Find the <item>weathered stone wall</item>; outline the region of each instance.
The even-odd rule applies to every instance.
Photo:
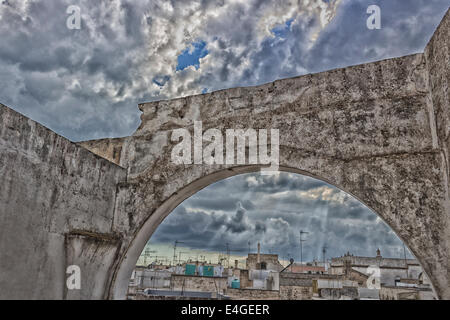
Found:
[[[133,295],[129,296],[134,300],[161,301],[173,300],[192,301],[199,301],[212,300],[210,301],[216,300],[220,300],[217,298],[211,298],[199,297],[179,296],[161,296],[153,295],[155,296],[138,293],[138,294]]]
[[[283,268],[278,259],[278,255],[276,254],[260,254],[260,262],[259,264],[258,261],[258,254],[248,254],[248,258],[246,260],[246,269],[253,269],[257,270],[260,269],[260,263],[264,263],[266,264],[266,270],[272,270],[281,271]]]
[[[230,297],[233,300],[279,300],[280,298],[279,291],[266,290],[252,289],[234,289],[228,288],[226,292],[226,295]]]
[[[319,289],[319,296],[324,299],[331,300],[354,300],[359,298],[358,289],[357,287],[346,287],[342,288],[325,288]]]
[[[425,54],[429,78],[429,83],[430,93],[429,98],[431,101],[432,109],[431,113],[434,114],[438,139],[438,143],[441,157],[441,172],[445,185],[444,195],[445,197],[445,219],[441,219],[442,225],[435,237],[446,243],[447,253],[440,256],[439,265],[434,266],[436,273],[440,273],[442,283],[448,282],[445,291],[445,296],[450,300],[450,190],[450,152],[450,93],[449,89],[450,77],[450,11],[449,9],[425,50]]]
[[[359,282],[364,282],[367,277],[363,275],[367,273],[367,268],[370,266],[376,266],[380,267],[381,277],[380,281],[382,285],[394,285],[396,277],[418,279],[420,273],[423,271],[420,265],[416,259],[386,258],[381,256],[375,257],[363,257],[348,255],[342,257],[332,258],[330,269],[330,274],[345,274],[346,276]],[[346,265],[349,267],[348,275]]]
[[[171,286],[172,290],[177,291],[189,291],[210,292],[214,292],[222,294],[226,291],[228,281],[227,277],[215,277],[193,276],[172,274],[171,279]]]
[[[0,104],[0,295],[0,299],[52,299],[75,298],[103,298],[112,261],[116,258],[117,239],[111,234],[117,183],[126,180],[126,170],[82,148],[31,120]],[[78,264],[82,270],[82,286],[83,290],[69,293],[65,291],[66,273],[66,265]]]
[[[253,286],[253,280],[250,280],[249,277],[249,270],[245,269],[241,270],[240,271],[240,288],[244,288],[242,289],[248,288],[252,288]]]
[[[380,300],[435,300],[435,298],[432,291],[414,288],[394,287],[382,286],[380,290]]]
[[[348,273],[344,275],[344,279],[349,279],[347,280],[353,281],[357,283],[359,287],[363,287],[366,288],[367,286],[367,281],[368,277],[365,273],[359,272],[358,271],[351,268],[348,272]]]
[[[442,149],[444,154],[447,176],[450,174],[448,150],[450,149],[450,95],[449,91],[450,73],[450,14],[449,10],[424,51],[425,55],[427,67],[429,74],[429,78],[430,96],[436,121],[436,128],[439,141],[439,145]]]
[[[286,286],[282,285],[284,286],[280,286],[280,292],[279,290],[280,300],[311,300],[313,295],[313,290],[312,286]]]
[[[80,142],[79,145],[100,156],[120,166],[120,157],[124,138],[114,138],[112,139],[105,139],[95,140]]]
[[[317,278],[312,275],[304,274],[284,273],[280,273],[280,286],[289,286],[308,287],[312,287],[312,283],[314,278]]]
[[[380,267],[393,268],[406,268],[409,266],[415,265],[419,266],[418,260],[414,259],[407,259],[395,258],[373,257],[367,257],[353,256],[349,255],[351,256],[347,256],[332,258],[331,263],[331,268],[338,266],[344,266],[344,262],[347,261],[354,267],[366,268],[373,265],[376,265]]]

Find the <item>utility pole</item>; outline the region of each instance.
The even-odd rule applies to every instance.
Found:
[[[305,240],[306,242],[306,240],[302,238],[303,234],[307,234],[310,233],[302,230],[300,230],[300,265],[304,264],[303,263],[302,252],[302,245]]]
[[[174,248],[173,263],[174,267],[176,264],[176,258],[177,260],[176,253],[176,248],[178,244],[183,243],[185,243],[177,240],[175,240],[174,244]]]
[[[158,263],[158,258],[163,257],[165,256],[161,256],[155,255],[154,256],[152,255],[149,256],[150,258],[151,263]],[[152,257],[154,257],[154,259],[152,262]]]
[[[326,252],[327,248],[325,244],[322,249],[323,256],[323,260],[324,266],[325,268],[326,260]]]
[[[293,261],[293,258],[291,258],[291,254],[289,253],[287,253],[287,256],[289,261]],[[292,271],[292,263],[290,264],[291,268],[291,273]]]
[[[228,269],[229,267],[230,261],[229,263],[230,256],[230,252],[229,243],[226,243],[227,251],[227,265]]]
[[[158,252],[154,250],[150,250],[150,249],[147,245],[144,252],[144,264],[146,268],[147,266],[147,258],[149,258],[151,253],[156,253]]]

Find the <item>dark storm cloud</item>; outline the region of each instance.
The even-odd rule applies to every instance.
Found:
[[[265,233],[267,230],[267,228],[264,223],[260,221],[256,221],[255,224],[255,231],[257,234],[260,233]]]
[[[211,214],[211,221],[208,225],[208,229],[210,229],[216,231],[226,225],[228,218],[226,215],[222,214],[215,214],[213,211]]]
[[[226,229],[227,231],[231,231],[233,233],[241,233],[252,229],[245,215],[246,211],[242,206],[239,202],[237,207],[235,215],[231,217],[231,218],[226,224]]]
[[[238,244],[245,248],[246,243],[239,244],[236,240],[236,236],[252,232],[257,229],[250,222],[246,216],[246,211],[242,206],[240,202],[234,204],[235,213],[229,214],[195,210],[196,211],[188,211],[185,206],[190,204],[185,202],[174,210],[174,211],[163,223],[152,238],[152,241],[164,243],[182,240],[184,244],[193,248],[203,248],[206,246],[211,250],[223,250],[225,242],[229,242],[236,246]]]
[[[299,230],[310,232],[304,236],[304,259],[322,258],[322,246],[327,246],[327,256],[339,256],[349,251],[354,254],[365,255],[373,255],[379,247],[385,256],[399,256],[402,252],[402,243],[387,225],[377,218],[376,214],[350,196],[335,188],[316,179],[294,174],[282,173],[277,176],[262,176],[258,174],[241,175],[218,182],[204,189],[186,201],[174,211],[158,229],[151,241],[157,243],[170,243],[177,239],[184,241],[186,246],[196,249],[224,252],[226,242],[233,248],[247,249],[249,241],[254,251],[257,241],[261,243],[264,252],[277,252],[284,258],[289,255],[299,260]],[[244,209],[243,201],[236,201],[230,210],[230,202],[222,201],[224,188],[228,190],[230,199],[237,199],[240,193],[242,199],[251,199],[253,207]],[[268,185],[265,189],[259,183]],[[218,203],[211,206],[215,199]],[[278,191],[276,181],[280,183]]]

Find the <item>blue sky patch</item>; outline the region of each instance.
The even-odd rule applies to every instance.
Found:
[[[274,27],[271,31],[276,37],[281,38],[286,38],[287,34],[290,32],[290,28],[292,23],[294,20],[295,19],[289,19],[283,24],[278,25]]]
[[[206,47],[206,42],[202,41],[198,41],[193,43],[181,53],[178,57],[178,63],[176,69],[178,71],[183,70],[190,66],[194,66],[198,70],[200,66],[200,59],[204,57],[209,53]]]

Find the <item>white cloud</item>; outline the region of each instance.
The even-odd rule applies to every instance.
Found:
[[[5,103],[10,102],[21,111],[33,115],[35,119],[55,129],[60,129],[76,139],[88,133],[92,139],[96,137],[95,131],[102,130],[110,135],[130,134],[137,121],[136,101],[164,99],[201,93],[204,88],[211,90],[234,86],[246,80],[253,69],[263,68],[255,59],[262,49],[264,39],[272,36],[270,31],[275,25],[284,23],[289,19],[301,16],[315,17],[322,22],[318,29],[323,29],[325,25],[320,17],[332,15],[340,0],[327,4],[319,0],[310,1],[310,5],[305,5],[300,1],[243,1],[227,0],[218,2],[150,0],[135,2],[125,0],[92,2],[87,0],[77,1],[82,17],[82,29],[77,31],[65,29],[66,7],[73,4],[70,0],[56,1],[33,0],[29,1],[7,0],[0,5],[0,35],[4,41],[0,56],[0,65],[19,65],[22,73],[17,80],[16,88],[23,87],[36,70],[42,72],[48,81],[56,81],[64,86],[60,89],[42,90],[43,99],[39,101],[35,91],[26,91],[27,96],[18,97],[17,89],[12,91],[0,90],[0,99]],[[192,50],[192,43],[199,40],[206,41],[209,55],[201,59],[201,69],[189,68],[176,72],[177,58],[186,48]],[[135,121],[119,121],[123,113],[110,113],[113,104],[119,106],[122,111],[126,108],[125,117]],[[86,128],[86,116],[96,120],[102,125]],[[170,77],[163,87],[152,82],[156,77]],[[58,96],[56,100],[44,99],[51,91]],[[62,121],[62,115],[68,114],[76,121]],[[2,67],[12,79],[17,73]],[[266,81],[255,73],[254,81]],[[109,124],[104,120],[113,116]]]

